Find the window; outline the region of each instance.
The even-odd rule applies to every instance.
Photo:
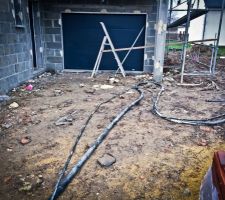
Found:
[[[24,15],[22,11],[22,0],[12,0],[13,6],[13,11],[15,22],[15,26],[18,27],[24,27]]]

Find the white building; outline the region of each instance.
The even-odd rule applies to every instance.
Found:
[[[208,39],[214,39],[218,33],[219,22],[221,13],[218,9],[222,9],[221,8],[222,4],[222,0],[200,0],[199,5],[199,9],[208,9],[209,10],[206,14],[192,20],[191,20],[190,24],[189,33],[189,40],[191,41],[195,40]],[[224,13],[222,23],[219,45],[221,46],[225,46],[225,10]],[[188,14],[184,11],[174,11],[176,15],[177,18],[180,18]],[[183,3],[175,9],[187,9],[187,3]],[[179,28],[178,31],[184,31],[184,28]],[[213,11],[211,10],[210,9],[217,9],[217,10],[218,11]],[[195,4],[193,8],[197,8]]]

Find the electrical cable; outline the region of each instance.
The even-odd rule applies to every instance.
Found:
[[[160,113],[158,109],[158,104],[160,97],[164,91],[164,87],[162,85],[156,84],[161,87],[160,91],[159,91],[155,100],[153,100],[153,104],[152,113],[166,120],[177,123],[181,124],[196,125],[206,125],[210,126],[217,125],[225,123],[225,114],[224,114],[210,118],[206,119],[199,120],[193,119],[185,119],[173,117],[166,116]]]
[[[131,88],[134,89],[138,92],[140,96],[134,101],[121,111],[113,120],[104,130],[99,136],[96,140],[94,144],[85,152],[78,162],[74,165],[72,169],[67,176],[63,179],[63,177],[71,159],[73,154],[74,154],[76,147],[79,141],[82,136],[85,129],[90,120],[94,114],[99,108],[102,104],[106,103],[117,97],[119,95],[116,95],[109,99],[104,102],[100,103],[88,118],[86,122],[82,128],[77,138],[76,139],[65,164],[62,170],[54,188],[54,190],[50,198],[48,199],[53,200],[54,200],[58,198],[60,194],[64,191],[67,186],[85,163],[90,157],[105,138],[109,133],[110,131],[117,123],[132,107],[136,105],[142,100],[144,96],[142,91],[139,88],[139,84],[136,85]]]

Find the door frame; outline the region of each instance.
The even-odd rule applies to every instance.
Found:
[[[64,49],[63,31],[62,14],[102,14],[107,15],[105,14],[114,15],[124,15],[122,14],[129,15],[145,15],[145,29],[144,42],[146,46],[147,33],[148,23],[148,14],[145,12],[136,13],[128,12],[86,12],[72,11],[68,12],[64,11],[60,13],[61,27],[61,33],[62,49],[63,67],[63,71],[70,72],[90,72],[93,70],[87,70],[83,69],[77,70],[79,69],[65,69]],[[144,72],[144,66],[145,56],[144,54],[143,56],[143,70],[141,71],[127,71],[125,72],[132,73],[140,73]],[[100,70],[98,71],[106,72],[115,71],[113,70]],[[144,48],[144,53],[145,55],[145,50]],[[93,66],[94,68],[94,65]]]
[[[28,0],[28,9],[29,15],[28,13],[29,19],[29,24],[31,41],[32,53],[32,57],[33,69],[36,71],[41,69],[42,67],[43,69],[43,52],[41,52],[41,47],[43,51],[41,36],[42,35],[41,32],[40,9],[40,5],[39,1]],[[36,23],[38,23],[37,26],[39,26],[40,30],[38,34],[37,32],[38,32],[35,27],[36,27]],[[39,38],[39,42],[37,42],[37,34]],[[34,10],[34,6],[38,6],[35,8],[38,10]],[[29,12],[32,11],[32,13]],[[37,52],[38,50],[38,54]],[[40,64],[39,62],[40,60]],[[37,44],[38,43],[40,44]]]

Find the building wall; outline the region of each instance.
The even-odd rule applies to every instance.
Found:
[[[147,13],[146,36],[146,45],[155,43],[155,33],[154,26],[156,22],[157,14],[157,0],[139,0],[141,1],[133,0],[109,0],[105,1],[89,0],[82,1],[72,0],[56,0],[46,1],[42,0],[40,6],[41,4],[41,17],[43,21],[43,25],[44,57],[44,65],[50,69],[63,70],[63,50],[61,26],[61,12],[109,12],[132,13]],[[148,71],[152,72],[153,68],[153,62],[152,58],[154,55],[154,48],[152,47],[150,48],[146,48],[144,58],[144,71]]]
[[[207,13],[205,25],[204,39],[211,39],[215,38],[216,33],[217,35],[219,25],[220,13],[221,12],[215,11],[210,11]],[[224,10],[223,17],[222,26],[221,31],[219,45],[221,46],[225,46],[225,12]]]
[[[190,22],[189,35],[189,41],[197,40],[201,40],[203,36],[203,27],[204,23],[205,15],[202,16],[195,19]]]
[[[13,5],[10,0],[0,0],[0,95],[7,92],[14,87],[15,87],[20,83],[30,78],[32,71],[32,62],[30,52],[31,47],[30,38],[29,20],[28,16],[27,7],[27,2],[24,0],[22,0],[22,8],[24,24],[24,28],[19,28],[15,26],[15,22],[14,17],[12,10],[13,10]]]

